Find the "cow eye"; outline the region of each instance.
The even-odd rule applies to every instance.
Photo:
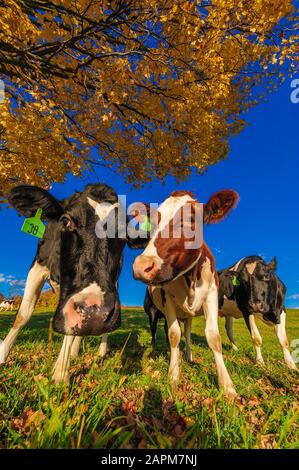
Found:
[[[63,216],[61,219],[61,221],[63,225],[64,228],[68,229],[72,229],[74,225],[72,220],[68,217],[67,216]]]

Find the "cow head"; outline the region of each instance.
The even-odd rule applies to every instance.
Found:
[[[261,260],[254,261],[251,263],[247,263],[240,274],[240,281],[246,291],[249,312],[254,312],[261,313],[265,321],[276,324],[280,323],[280,316],[283,306],[285,291],[285,287],[275,273],[276,267],[276,258],[274,257],[268,264]]]
[[[170,282],[192,268],[201,256],[201,243],[195,243],[199,231],[203,223],[208,224],[217,223],[224,219],[231,209],[237,205],[239,198],[237,193],[231,190],[225,190],[214,193],[206,204],[200,204],[191,192],[178,191],[171,194],[160,206],[154,214],[152,236],[143,253],[135,259],[133,267],[134,277],[148,284],[160,285]],[[140,208],[145,205],[137,202],[132,209],[132,216],[141,223],[145,215]]]
[[[83,192],[78,192],[66,200],[59,201],[46,191],[40,188],[29,186],[19,186],[12,189],[7,196],[8,200],[19,213],[28,217],[32,217],[38,208],[42,208],[43,212],[42,216],[48,223],[43,239],[39,242],[39,255],[50,258],[52,253],[57,259],[58,280],[60,287],[60,293],[59,302],[53,320],[53,327],[59,333],[82,336],[87,335],[99,335],[116,329],[120,324],[120,310],[117,285],[122,259],[122,254],[126,241],[132,247],[139,247],[138,240],[129,240],[126,235],[119,235],[116,224],[115,236],[103,238],[96,235],[96,226],[99,221],[105,222],[108,216],[116,218],[119,209],[117,195],[113,189],[103,184],[87,185]],[[141,240],[141,246],[145,246],[145,240]],[[51,259],[47,263],[53,263]]]

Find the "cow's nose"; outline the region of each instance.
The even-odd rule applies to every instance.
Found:
[[[94,299],[85,298],[87,299],[75,302],[72,300],[68,301],[62,310],[57,309],[53,319],[53,327],[58,333],[81,336],[96,335],[100,335],[116,329],[120,323],[120,310],[116,304],[116,302],[110,304],[104,303],[93,303]]]
[[[157,275],[159,270],[157,260],[151,256],[141,255],[136,258],[134,262],[133,267],[134,278],[142,281],[148,283],[153,281]]]
[[[74,303],[74,308],[76,312],[84,316],[97,315],[101,315],[103,321],[105,321],[107,318],[110,312],[114,309],[114,305],[110,306],[104,306],[96,304],[90,305],[84,302],[77,302],[79,303]]]

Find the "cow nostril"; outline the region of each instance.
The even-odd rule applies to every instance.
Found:
[[[75,302],[74,307],[77,312],[77,313],[84,314],[89,313],[87,312],[91,309],[84,303],[76,303]]]
[[[144,269],[144,272],[148,273],[148,272],[152,271],[155,266],[155,264],[153,261],[152,265]]]

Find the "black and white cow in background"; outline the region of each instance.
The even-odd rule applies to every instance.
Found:
[[[252,338],[256,352],[256,362],[264,364],[264,362],[261,352],[262,339],[254,319],[259,318],[265,323],[270,326],[274,326],[277,337],[282,348],[286,365],[291,369],[295,370],[297,369],[289,350],[289,346],[285,328],[286,320],[286,313],[284,304],[286,288],[275,272],[276,268],[276,257],[270,263],[266,264],[262,258],[258,256],[249,256],[240,260],[232,266],[218,272],[219,280],[219,315],[225,318],[225,326],[228,337],[232,344],[233,349],[237,349],[233,332],[233,319],[244,318]]]
[[[103,357],[107,350],[107,333],[119,328],[121,316],[118,292],[118,278],[121,270],[123,251],[126,241],[131,248],[145,247],[147,240],[139,238],[119,237],[117,232],[115,238],[100,238],[96,235],[95,228],[99,219],[107,220],[107,208],[113,209],[116,219],[118,210],[118,196],[112,188],[103,184],[90,184],[81,192],[77,192],[69,198],[60,201],[41,188],[25,185],[12,188],[7,196],[8,202],[22,215],[28,217],[34,216],[38,208],[42,208],[44,219],[48,221],[43,238],[39,241],[36,255],[29,271],[23,298],[12,328],[0,346],[0,362],[4,363],[20,331],[29,321],[44,284],[47,280],[60,297],[53,321],[54,330],[65,335],[61,351],[54,367],[53,378],[55,382],[68,382],[70,358],[77,356],[82,335],[103,335],[99,353]]]
[[[12,300],[3,300],[0,304],[0,311],[6,311],[10,310],[11,311],[15,308],[14,305],[14,301]]]
[[[264,364],[261,352],[262,339],[256,325],[255,318],[259,318],[269,326],[274,326],[276,334],[283,351],[285,361],[288,367],[293,370],[298,370],[289,351],[289,346],[285,328],[286,322],[286,314],[284,304],[286,289],[282,282],[275,273],[276,265],[275,257],[270,263],[266,264],[262,258],[258,256],[249,256],[240,260],[232,266],[228,268],[218,272],[219,282],[219,317],[225,317],[225,328],[233,349],[237,350],[233,332],[233,318],[238,319],[243,317],[250,332],[256,351],[256,362]],[[149,295],[147,289],[145,299],[145,310],[150,318],[150,325],[153,342],[156,337],[157,321],[164,316],[155,306]]]

